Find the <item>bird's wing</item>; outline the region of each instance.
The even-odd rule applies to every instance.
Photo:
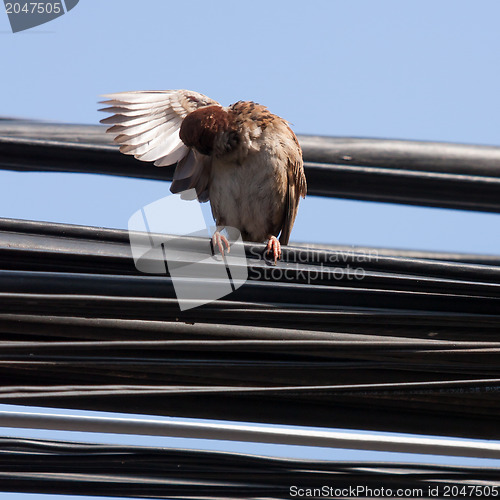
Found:
[[[293,146],[289,148],[287,164],[287,169],[288,185],[285,204],[285,212],[284,219],[279,240],[282,245],[287,245],[289,240],[293,225],[297,214],[299,201],[300,197],[305,197],[307,190],[307,184],[303,166],[303,162],[301,149],[295,134],[289,129],[293,137]]]
[[[180,192],[176,187],[196,188],[199,195],[207,189],[207,175],[205,171],[210,164],[209,158],[191,151],[180,139],[179,132],[183,119],[190,113],[202,107],[220,104],[206,96],[196,92],[185,90],[167,90],[163,91],[139,91],[115,93],[104,95],[108,100],[101,102],[108,106],[100,110],[113,115],[100,121],[104,124],[112,126],[106,131],[115,135],[114,141],[120,145],[120,152],[131,155],[140,160],[153,162],[157,166],[177,165],[174,175],[173,192]]]
[[[191,189],[196,189],[197,197],[200,202],[205,202],[209,200],[209,195],[208,191],[211,168],[211,157],[200,153],[194,149],[190,147],[188,154],[179,161],[175,170],[172,184],[170,189],[172,193],[179,193]]]

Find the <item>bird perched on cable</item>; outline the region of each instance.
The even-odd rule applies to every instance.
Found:
[[[266,107],[249,101],[240,101],[227,107],[199,93],[186,90],[124,92],[105,95],[109,100],[102,102],[109,106],[101,110],[114,114],[100,122],[113,125],[106,131],[115,135],[114,141],[120,145],[120,151],[143,161],[152,161],[157,167],[176,164],[171,191],[176,193],[195,188],[199,202],[209,201],[217,227],[212,239],[214,246],[224,253],[223,242],[229,253],[229,242],[220,232],[225,225],[237,228],[245,241],[267,242],[267,253],[272,251],[275,263],[281,256],[281,246],[288,243],[297,212],[300,197],[305,197],[307,188],[300,145],[295,135],[285,120],[269,112]]]

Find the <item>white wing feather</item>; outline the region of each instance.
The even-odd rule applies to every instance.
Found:
[[[109,100],[102,102],[107,105],[102,111],[112,113],[111,117],[101,120],[101,123],[113,125],[106,131],[115,135],[114,141],[121,145],[120,151],[143,161],[154,161],[156,166],[164,166],[171,165],[180,161],[188,154],[189,150],[180,140],[179,132],[183,119],[190,113],[201,107],[211,105],[219,105],[217,102],[199,93],[185,90],[167,90],[163,91],[145,91],[123,92],[105,95]]]

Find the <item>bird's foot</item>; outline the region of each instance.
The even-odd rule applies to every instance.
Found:
[[[281,250],[281,245],[277,238],[275,236],[271,236],[269,239],[266,249],[266,254],[269,254],[272,250],[274,258],[274,262],[275,266],[277,264],[277,260],[281,258],[282,251]]]
[[[226,237],[223,235],[218,231],[217,231],[213,234],[212,239],[212,245],[214,253],[215,255],[215,248],[218,248],[222,256],[223,254],[224,256],[224,248],[223,243],[226,247],[228,255],[230,252],[230,244]]]

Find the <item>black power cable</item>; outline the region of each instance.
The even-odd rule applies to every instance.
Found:
[[[315,426],[353,428],[493,439],[499,439],[498,416],[500,408],[500,257],[337,247],[288,247],[276,268],[257,257],[262,247],[245,244],[250,280],[228,298],[188,311],[180,312],[170,275],[144,275],[135,268],[126,231],[48,223],[0,219],[0,402],[32,405]],[[0,445],[0,490],[15,491],[193,498],[204,488],[205,498],[283,497],[294,478],[312,486],[335,477],[335,485],[359,483],[388,486],[493,480],[498,470],[388,464],[307,463],[195,451],[85,446],[76,444],[1,440]],[[310,194],[500,212],[500,148],[446,144],[301,136]],[[99,127],[57,125],[0,121],[0,168],[27,171],[65,171],[169,179],[173,170],[150,168],[118,153]],[[364,280],[350,280],[337,274],[362,261]],[[181,243],[186,251],[198,251],[200,240],[185,237]]]

